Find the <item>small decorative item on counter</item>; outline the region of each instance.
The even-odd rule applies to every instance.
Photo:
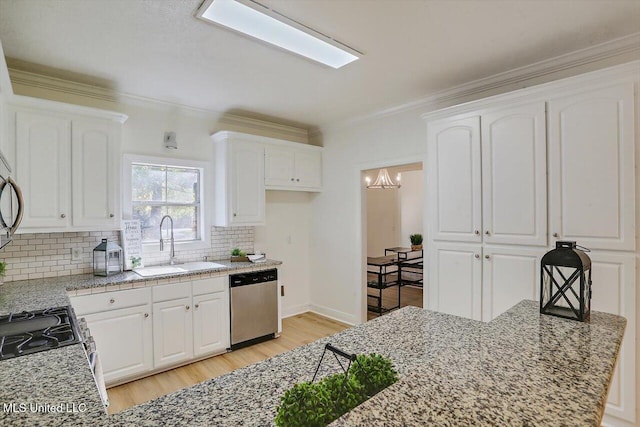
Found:
[[[411,247],[411,249],[415,251],[420,250],[422,250],[423,246],[422,247],[423,239],[423,238],[421,234],[412,234],[408,237],[410,237]]]
[[[142,258],[140,257],[130,257],[131,267],[134,268],[141,267],[142,265]]]
[[[557,241],[555,249],[550,251],[543,256],[541,264],[540,313],[581,321],[589,321],[591,300],[591,260],[585,252],[590,250],[583,248],[579,249],[575,241]]]
[[[378,354],[362,355],[349,354],[326,343],[326,345],[312,381],[300,383],[285,392],[277,409],[277,414],[274,421],[277,426],[307,427],[312,426],[325,426],[398,380],[398,375],[390,359]],[[327,351],[333,352],[336,357],[341,356],[349,360],[346,370],[340,362],[343,373],[330,375],[317,382],[314,382]]]
[[[248,262],[250,261],[246,253],[238,248],[234,248],[231,253],[231,262]]]
[[[116,243],[108,241],[108,239],[102,239],[101,243],[93,249],[93,267],[94,275],[99,276],[107,276],[113,274],[119,273],[123,271],[123,259],[122,248],[118,245]]]

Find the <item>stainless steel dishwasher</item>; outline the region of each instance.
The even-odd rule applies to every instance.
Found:
[[[234,349],[275,337],[278,327],[277,275],[276,269],[262,271],[229,275],[230,293],[230,312],[231,348]]]

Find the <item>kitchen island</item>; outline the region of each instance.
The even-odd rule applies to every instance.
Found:
[[[296,383],[311,380],[325,343],[329,342],[350,353],[380,353],[391,358],[400,375],[399,381],[335,422],[342,426],[377,425],[419,425],[456,426],[460,425],[599,426],[626,322],[622,317],[603,313],[592,313],[590,324],[539,315],[537,302],[523,301],[488,324],[413,307],[408,307],[266,360],[109,416],[96,409],[99,404],[97,392],[92,396],[87,385],[91,378],[88,366],[73,366],[78,372],[77,383],[69,386],[65,395],[50,396],[49,403],[88,403],[85,413],[0,413],[0,425],[133,425],[140,426],[271,425],[280,396]],[[2,361],[0,365],[0,404],[25,399],[34,400],[43,398],[37,388],[30,399],[20,374]],[[65,362],[62,348],[41,353],[38,370],[45,376],[50,375],[49,364]],[[322,367],[322,375],[338,372],[339,368],[333,358],[326,358]],[[15,395],[6,385],[16,384],[24,392]],[[33,374],[26,381],[33,380],[40,375]],[[32,355],[13,360],[29,359]]]

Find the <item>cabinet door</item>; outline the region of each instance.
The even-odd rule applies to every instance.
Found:
[[[481,249],[480,245],[439,243],[433,243],[429,258],[429,309],[477,320],[481,320],[482,305],[481,300],[482,272]]]
[[[473,242],[481,242],[481,188],[480,121],[479,116],[463,119],[453,119],[428,123],[428,149],[427,168],[430,212],[429,217],[432,239]]]
[[[636,379],[635,346],[636,326],[635,302],[636,298],[634,285],[635,281],[636,267],[634,254],[619,254],[594,251],[588,254],[592,261],[592,310],[612,313],[625,317],[627,321],[625,334],[609,391],[604,422],[611,416],[628,421],[631,425],[635,425],[635,389]],[[597,343],[591,343],[596,347],[593,351],[597,351]]]
[[[483,251],[483,282],[482,286],[483,300],[482,321],[490,321],[523,300],[539,300],[540,267],[539,261],[546,252],[546,248],[539,249],[508,246],[484,246]]]
[[[254,143],[233,140],[231,144],[231,186],[230,196],[232,200],[230,204],[232,208],[230,221],[230,225],[264,225],[265,217],[264,159],[264,148]]]
[[[230,329],[229,328],[229,306],[225,291],[213,293],[193,297],[194,310],[193,314],[194,354],[196,357],[226,350],[229,346]]]
[[[22,228],[27,229],[31,227],[54,227],[62,230],[69,225],[70,213],[70,120],[37,113],[17,112],[16,117],[16,173],[17,181],[21,187],[24,199],[24,210]]]
[[[149,315],[150,305],[144,305],[115,310],[107,311],[84,316],[96,344],[102,364],[105,380],[108,385],[125,378],[151,370],[153,366],[152,321]]]
[[[77,227],[92,226],[115,227],[119,224],[117,212],[117,196],[119,192],[119,178],[117,161],[119,152],[115,125],[108,121],[96,119],[74,119],[72,127],[72,187],[73,209],[73,225]]]
[[[295,151],[294,174],[296,186],[312,189],[320,189],[322,185],[322,156],[320,152],[316,151]]]
[[[286,187],[293,185],[295,181],[294,174],[294,154],[291,149],[267,146],[265,149],[265,186]]]
[[[482,194],[484,238],[484,243],[498,243],[547,246],[546,141],[545,106],[544,101],[539,103],[505,109],[484,114],[481,121],[482,137]]]
[[[630,82],[551,100],[548,105],[549,119],[549,159],[550,229],[554,237],[564,240],[575,240],[581,245],[594,249],[635,250],[634,175],[634,87]]]
[[[187,297],[153,304],[153,336],[154,358],[154,367],[157,368],[167,366],[193,358],[193,338],[191,304],[191,298]]]

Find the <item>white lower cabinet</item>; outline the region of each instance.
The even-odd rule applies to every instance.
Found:
[[[139,376],[152,370],[153,364],[152,321],[150,317],[150,305],[144,305],[84,315],[88,326],[95,341],[102,365],[105,381],[108,386],[122,379],[130,377]]]
[[[217,292],[193,297],[193,352],[196,357],[223,351],[229,347],[229,306],[224,292]]]
[[[482,274],[481,245],[457,243],[433,243],[429,261],[429,309],[481,321],[482,315]]]
[[[97,346],[102,363],[107,386],[142,377],[158,371],[189,362],[193,359],[224,352],[229,348],[230,337],[229,322],[228,275],[215,277],[98,294],[70,297],[71,302],[78,318],[84,317]]]
[[[161,302],[153,304],[153,336],[154,358],[154,367],[157,368],[168,366],[191,359],[193,356],[193,346],[191,297],[187,297],[174,300]],[[184,286],[189,284],[178,284]]]
[[[482,321],[490,321],[523,300],[539,300],[540,267],[539,261],[546,252],[546,248],[530,248],[514,246],[483,246],[482,283],[483,302],[482,315]]]

